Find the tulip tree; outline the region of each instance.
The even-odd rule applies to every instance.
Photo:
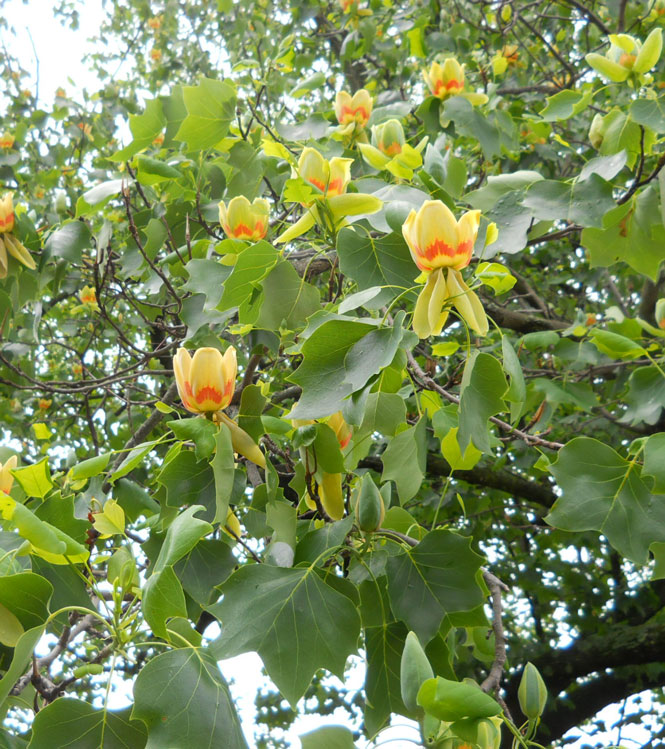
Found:
[[[5,719],[2,747],[277,747],[300,711],[336,716],[302,738],[303,747],[354,747],[362,738],[379,743],[389,722],[402,720],[412,746],[551,747],[615,702],[624,738],[639,724],[657,740],[665,717],[665,300],[665,61],[662,57],[663,0],[393,2],[373,0],[130,1],[106,4],[90,68],[100,81],[98,92],[59,89],[52,101],[40,96],[22,55],[3,57],[0,222],[0,701]],[[226,679],[225,658],[258,652],[272,687],[257,694],[256,739],[244,733]],[[84,2],[55,3],[64,22],[75,24]],[[365,675],[361,693],[347,689],[350,668]],[[122,687],[132,705],[119,710],[112,694]],[[0,13],[2,34],[10,34],[8,15]]]

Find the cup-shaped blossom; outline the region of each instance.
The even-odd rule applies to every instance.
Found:
[[[402,227],[402,231],[414,261],[420,270],[428,272],[437,268],[450,267],[458,270],[467,266],[471,258],[478,231],[481,211],[477,210],[467,211],[458,222],[448,207],[441,200],[430,200],[424,202],[418,211],[412,209]]]
[[[195,413],[212,413],[224,409],[230,402],[233,396],[237,371],[236,352],[234,346],[229,346],[223,356],[217,348],[207,347],[196,349],[193,358],[186,349],[180,348],[173,358],[173,366],[179,395],[186,409]]]
[[[341,411],[339,411],[332,414],[327,421],[328,425],[334,431],[340,445],[340,448],[343,449],[347,446],[352,436],[352,429],[346,422],[343,417]]]
[[[13,455],[8,460],[3,463],[0,463],[0,493],[9,494],[13,484],[14,478],[11,472],[17,465],[17,456]]]
[[[11,193],[7,193],[2,197],[0,199],[0,234],[11,232],[14,227],[14,222],[15,218],[13,204],[13,198]]]
[[[298,161],[298,173],[303,180],[314,186],[328,197],[332,197],[344,194],[351,177],[350,167],[354,160],[348,158],[334,157],[328,161],[315,148],[305,147]]]
[[[604,56],[595,52],[587,54],[585,58],[588,64],[604,77],[614,82],[622,82],[627,80],[631,74],[643,75],[656,65],[661,55],[662,49],[662,30],[658,27],[649,34],[643,44],[638,39],[627,34],[609,35],[611,46]]]
[[[97,305],[96,292],[94,287],[84,286],[79,293],[79,299],[82,304]]]
[[[3,132],[5,133],[0,134],[0,148],[5,149],[9,149],[13,147],[15,140],[15,136],[7,131]]]
[[[223,201],[219,203],[219,219],[224,231],[229,238],[257,241],[263,238],[267,234],[270,207],[268,201],[262,198],[256,198],[252,203],[244,196],[236,196],[226,205]]]
[[[352,97],[348,92],[344,91],[337,93],[334,106],[335,114],[340,125],[344,126],[354,123],[355,129],[361,130],[367,123],[370,117],[372,111],[373,103],[372,97],[366,89],[360,89]]]
[[[402,153],[405,143],[405,137],[403,128],[401,122],[396,119],[391,119],[386,122],[372,128],[372,144],[382,153],[387,156],[392,157],[398,154]]]
[[[464,75],[464,66],[460,64],[455,58],[451,57],[445,59],[443,63],[433,62],[430,67],[429,71],[424,72],[424,79],[433,95],[441,99],[456,95],[464,89],[465,76]]]

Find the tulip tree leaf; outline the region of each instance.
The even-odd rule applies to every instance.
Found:
[[[204,508],[200,505],[194,505],[181,512],[169,527],[153,569],[153,574],[156,574],[168,566],[173,564],[189,553],[202,537],[212,532],[213,528],[210,524],[193,516]]]
[[[486,214],[488,220],[496,223],[498,231],[498,237],[496,241],[487,247],[483,248],[482,259],[489,259],[500,253],[513,254],[525,248],[527,244],[527,233],[532,224],[533,216],[532,211],[523,205],[524,190],[513,190],[501,196]]]
[[[31,572],[23,572],[19,574],[0,576],[0,602],[15,615],[26,630],[43,624],[49,615],[48,604],[53,592],[52,584],[39,575]]]
[[[583,110],[591,100],[592,96],[592,92],[583,93],[567,89],[547,98],[547,105],[541,110],[540,115],[544,120],[548,122],[567,119]]]
[[[280,261],[268,274],[262,281],[263,299],[258,318],[255,323],[257,327],[278,331],[284,322],[286,327],[293,330],[303,327],[307,318],[315,312],[320,309],[320,296],[317,288],[303,280],[288,261]]]
[[[44,459],[35,464],[12,470],[12,473],[28,497],[35,497],[42,498],[49,492],[53,485],[47,458]]]
[[[530,185],[522,204],[530,209],[538,220],[565,220],[585,226],[602,226],[604,215],[615,206],[612,193],[612,186],[595,172],[585,180],[572,183],[550,180],[543,180]]]
[[[402,622],[384,622],[382,626],[365,627],[365,649],[367,664],[365,687],[366,701],[364,715],[365,724],[369,735],[374,735],[382,728],[393,712],[403,714],[407,711],[402,701],[400,680],[401,660],[404,643],[408,630]]]
[[[501,153],[501,140],[499,130],[489,119],[482,114],[466,99],[460,96],[455,96],[448,99],[444,104],[442,117],[454,121],[456,130],[462,135],[473,138],[480,143],[485,158],[489,160]]]
[[[177,140],[186,141],[190,149],[197,150],[209,148],[219,143],[228,131],[229,124],[235,115],[236,96],[234,87],[226,82],[202,78],[198,86],[185,86],[182,90],[187,114],[175,136]]]
[[[215,438],[219,428],[212,421],[196,417],[191,418],[169,421],[166,424],[173,432],[179,440],[194,442],[195,448],[195,456],[198,460],[202,460],[210,456],[215,448]]]
[[[139,721],[129,719],[129,710],[118,711],[98,710],[88,703],[80,700],[69,698],[61,698],[49,704],[35,716],[30,744],[31,749],[51,749],[56,746],[75,746],[80,749],[140,749],[146,745],[147,733],[144,725]]]
[[[608,541],[619,553],[638,564],[645,564],[648,559],[648,549],[652,542],[665,542],[665,505],[661,498],[650,493],[634,462],[626,460],[608,445],[588,437],[578,437],[569,442],[559,451],[557,459],[549,468],[562,492],[545,521],[554,527],[569,531],[583,531],[592,530],[604,534]]]
[[[143,722],[147,728],[148,738],[147,749],[157,749],[161,747],[224,747],[228,749],[247,749],[247,744],[241,730],[240,723],[227,685],[215,661],[206,649],[186,647],[160,654],[150,660],[140,672],[134,685],[135,704],[132,713],[132,718]]]
[[[356,749],[356,745],[353,740],[353,734],[347,727],[334,725],[335,726],[324,726],[299,736],[301,744],[301,749],[329,749]]]
[[[639,99],[632,102],[630,106],[630,116],[633,121],[658,133],[665,133],[665,97],[661,97],[656,99]]]
[[[665,454],[665,433],[659,433],[650,436],[644,448],[644,464],[642,472],[644,476],[651,476],[654,480],[654,485],[652,491],[661,494],[665,494],[665,461],[663,457]]]
[[[149,577],[143,589],[141,605],[146,621],[157,637],[167,638],[167,632],[166,623],[167,619],[178,616],[187,617],[187,611],[183,589],[180,582],[175,574],[172,566],[167,566]]]
[[[241,252],[231,274],[224,283],[224,290],[218,308],[223,311],[232,307],[237,307],[250,298],[254,290],[257,290],[261,281],[278,262],[279,256],[276,250],[269,243],[261,241]]]
[[[465,452],[468,444],[472,441],[475,446],[484,453],[491,453],[487,423],[489,418],[505,410],[504,397],[509,389],[501,364],[489,354],[481,353],[467,361],[463,377],[459,410],[459,424],[458,441],[461,451]]]
[[[21,635],[14,648],[12,659],[10,664],[0,680],[0,705],[4,705],[5,701],[19,678],[24,673],[36,646],[43,634],[45,628],[43,624],[32,628],[28,630]]]
[[[453,622],[454,616],[464,612],[470,612],[484,603],[484,592],[476,581],[476,576],[484,559],[471,549],[469,539],[447,530],[436,530],[427,534],[417,546],[403,550],[401,554],[389,558],[387,562],[388,588],[392,610],[396,616],[406,624],[409,630],[415,631],[421,643],[425,644],[435,637],[442,626],[449,628]]]
[[[190,450],[183,450],[165,465],[157,476],[157,480],[166,487],[167,493],[166,505],[173,507],[178,507],[199,502],[205,504],[209,515],[215,502],[215,488],[213,471],[207,460],[197,460],[195,452]]]
[[[622,418],[624,422],[636,425],[642,422],[652,425],[657,423],[665,406],[665,378],[656,366],[636,368],[631,374],[628,381],[628,392],[625,397],[626,409]]]
[[[413,280],[419,273],[412,259],[406,243],[400,235],[393,234],[377,239],[349,228],[344,228],[338,233],[337,246],[340,268],[343,274],[353,279],[361,290],[376,287],[393,287],[385,299],[391,299],[414,285]]]
[[[146,102],[144,111],[140,114],[129,114],[129,127],[133,137],[132,143],[109,157],[115,161],[123,161],[132,157],[139,151],[151,145],[152,141],[161,133],[166,125],[166,120],[162,108],[162,99],[153,99]]]
[[[222,622],[222,634],[215,644],[215,655],[221,659],[255,650],[262,659],[270,677],[293,707],[307,688],[315,672],[323,667],[342,678],[347,657],[356,651],[360,620],[357,610],[349,598],[323,582],[312,568],[287,568],[265,565],[242,566],[222,587],[223,600],[208,610]]]
[[[402,503],[406,502],[418,492],[425,474],[427,450],[426,439],[426,419],[422,418],[416,425],[398,433],[391,441],[382,456],[383,467],[382,482],[391,480],[395,481],[400,499]]]

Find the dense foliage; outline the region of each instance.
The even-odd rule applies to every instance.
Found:
[[[665,59],[661,59],[663,0],[486,1],[273,0],[125,0],[106,3],[93,58],[86,61],[101,81],[97,92],[60,91],[45,105],[21,62],[5,50],[0,128],[0,517],[0,700],[5,718],[2,747],[243,747],[248,745],[222,672],[225,658],[256,650],[277,691],[257,695],[257,745],[277,747],[298,709],[323,714],[346,708],[346,726],[323,728],[301,739],[304,747],[351,747],[362,737],[377,741],[394,715],[410,717],[412,745],[491,747],[561,745],[568,730],[588,726],[602,708],[648,689],[651,697],[617,713],[617,726],[641,725],[657,739],[663,732],[665,669],[665,206]],[[365,687],[359,696],[329,683],[326,671],[343,678],[350,655],[365,663]],[[111,711],[108,698],[123,680],[131,683],[133,708]],[[86,4],[69,0],[56,9],[74,27]]]

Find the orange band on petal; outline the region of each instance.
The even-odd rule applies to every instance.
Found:
[[[244,224],[239,224],[231,231],[232,235],[236,238],[251,237],[253,232],[250,227]]]
[[[0,217],[0,230],[11,230],[12,227],[13,229],[15,217],[13,212],[8,214],[4,219]]]
[[[369,119],[369,115],[367,111],[364,106],[360,106],[355,108],[343,107],[341,113],[342,119],[346,122],[351,121],[346,119],[346,115],[350,115],[352,120],[355,119],[358,114],[360,114],[365,122]]]
[[[335,179],[331,180],[328,186],[327,194],[330,196],[335,196],[343,193],[343,183],[342,179]]]
[[[457,249],[445,243],[441,239],[436,239],[433,243],[428,246],[423,254],[426,259],[432,261],[437,257],[443,255],[452,258],[456,256],[459,252]]]
[[[308,180],[309,182],[323,192],[324,190],[325,192],[325,185],[323,181],[319,180],[314,177],[309,177]]]
[[[195,399],[198,404],[200,404],[205,401],[209,400],[215,403],[221,403],[223,397],[221,392],[215,388],[211,386],[207,386],[200,389],[197,393]]]
[[[447,91],[451,91],[452,89],[459,90],[463,89],[464,84],[454,79],[447,82],[441,80],[437,80],[434,85],[434,95],[437,96],[443,87]]]

